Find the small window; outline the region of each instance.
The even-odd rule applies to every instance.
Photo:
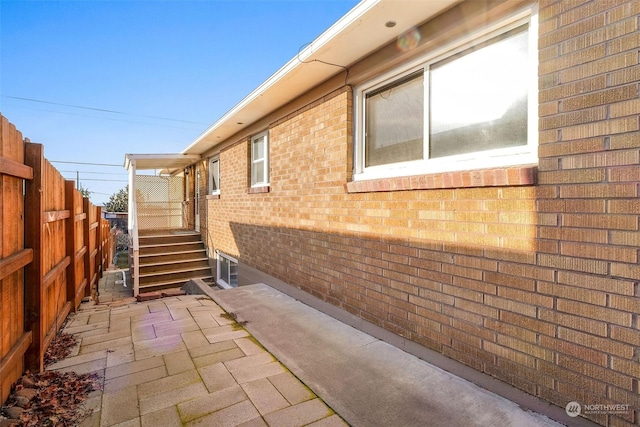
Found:
[[[215,157],[209,160],[209,194],[220,194],[220,161],[219,157]]]
[[[251,187],[260,186],[265,186],[269,184],[268,157],[269,150],[268,145],[268,136],[267,132],[264,132],[251,138]]]
[[[366,167],[423,159],[424,120],[424,95],[423,74],[422,70],[398,81],[366,94],[365,108],[366,112],[366,160]]]
[[[217,272],[216,283],[221,287],[226,289],[238,287],[238,264],[237,260],[222,252],[216,250],[217,258]]]
[[[503,29],[462,41],[449,49],[448,53],[422,57],[403,67],[362,85],[356,89],[356,137],[355,180],[426,174],[438,172],[537,163],[537,75],[536,16],[522,14],[519,19],[506,24]]]

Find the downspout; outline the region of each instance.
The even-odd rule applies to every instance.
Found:
[[[135,178],[136,174],[136,161],[132,159],[129,165],[129,178],[128,211],[128,222],[130,249],[130,272],[133,277],[133,285],[134,297],[137,297],[139,293],[139,249],[138,228],[137,207]]]

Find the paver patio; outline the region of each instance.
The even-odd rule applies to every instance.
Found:
[[[108,271],[100,282],[100,305],[83,301],[78,312],[70,316],[64,331],[75,335],[80,340],[71,355],[47,369],[81,373],[96,372],[103,380],[103,390],[94,392],[84,406],[93,412],[81,423],[81,427],[136,426],[315,426],[346,426],[345,422],[269,353],[245,330],[208,297],[200,295],[175,296],[140,303],[131,297],[131,290],[126,288],[120,271]]]

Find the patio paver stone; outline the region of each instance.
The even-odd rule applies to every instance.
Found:
[[[99,373],[103,390],[94,392],[84,406],[94,411],[82,422],[81,427],[214,426],[237,426],[298,425],[303,418],[312,422],[325,416],[332,427],[336,415],[254,339],[245,329],[223,314],[224,310],[207,297],[180,295],[140,302],[132,298],[129,288],[123,288],[122,271],[107,271],[100,281],[100,303],[83,302],[77,312],[71,315],[64,331],[75,335],[80,340],[72,355],[48,368],[66,371]],[[299,406],[306,401],[315,402],[304,407]],[[267,416],[272,416],[274,421],[270,424]]]

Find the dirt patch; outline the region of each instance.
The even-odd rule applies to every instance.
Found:
[[[238,318],[237,314],[233,312],[228,312],[230,313],[224,313],[220,314],[220,317],[235,322],[232,325],[233,329],[240,329],[244,327],[249,322],[245,320],[238,320]]]

